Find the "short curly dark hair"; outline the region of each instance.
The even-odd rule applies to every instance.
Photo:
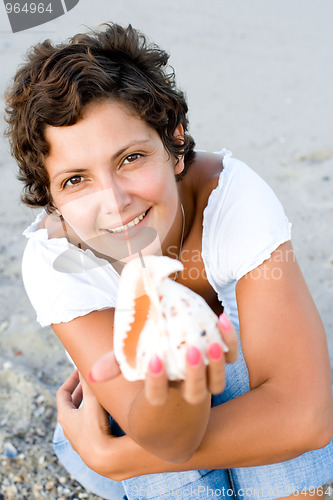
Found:
[[[12,85],[5,94],[6,105],[5,116],[8,125],[5,134],[9,137],[12,153],[19,165],[19,178],[25,185],[21,198],[24,203],[30,206],[44,206],[51,212],[53,208],[48,175],[43,163],[49,152],[49,146],[45,138],[45,129],[47,125],[58,127],[73,125],[80,119],[86,106],[91,102],[107,99],[117,100],[131,107],[146,123],[157,131],[166,150],[176,158],[184,155],[185,165],[183,173],[177,176],[177,180],[183,175],[194,157],[194,142],[191,136],[186,133],[188,126],[187,114],[188,108],[184,93],[176,87],[174,71],[167,66],[169,55],[157,46],[148,42],[145,36],[130,25],[126,28],[116,24],[103,24],[98,30],[76,35],[66,43],[53,46],[49,39],[33,47],[28,53],[26,63],[17,71]],[[184,142],[180,143],[173,135],[178,124],[183,124],[185,133]]]

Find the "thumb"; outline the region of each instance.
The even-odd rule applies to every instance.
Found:
[[[96,400],[96,398],[93,392],[86,381],[81,375],[80,378],[80,382],[82,387],[82,391],[84,399],[85,400],[90,397],[95,398]]]
[[[114,351],[110,351],[99,359],[92,367],[88,374],[87,378],[89,382],[104,382],[114,378],[120,374],[120,369],[115,357]]]

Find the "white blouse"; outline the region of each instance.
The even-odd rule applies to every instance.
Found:
[[[212,191],[203,215],[202,255],[208,280],[217,293],[220,300],[234,325],[238,329],[238,317],[235,290],[237,280],[264,262],[279,245],[290,239],[291,226],[279,201],[269,186],[252,170],[242,162],[232,157],[229,151],[223,150],[218,153],[222,159],[224,168],[220,175],[218,186]],[[23,233],[28,239],[23,258],[22,266],[23,280],[28,295],[37,315],[37,321],[43,326],[69,321],[93,311],[115,306],[119,276],[109,262],[96,256],[89,250],[82,250],[68,242],[66,238],[57,238],[49,239],[47,229],[37,229],[45,211],[37,216],[34,223]]]

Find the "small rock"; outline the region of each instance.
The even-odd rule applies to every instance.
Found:
[[[39,499],[44,497],[43,492],[45,495],[44,489],[43,491],[43,486],[41,484],[37,484],[33,486],[33,492],[34,498]]]
[[[15,458],[18,454],[18,452],[16,448],[12,443],[8,442],[4,444],[4,453],[6,457],[11,458]]]
[[[318,163],[323,162],[330,159],[333,155],[333,150],[331,149],[321,149],[302,155],[297,155],[296,158],[300,161],[308,161],[312,163]]]
[[[7,498],[11,500],[12,499],[16,499],[18,491],[15,485],[11,485],[7,487],[6,487],[5,491],[6,495],[6,499]]]
[[[0,333],[7,329],[8,325],[9,325],[9,321],[7,320],[3,321],[0,325]]]
[[[48,481],[45,486],[45,489],[48,491],[52,489],[53,487],[54,489],[55,483],[52,481]]]
[[[48,407],[45,412],[45,418],[47,419],[51,419],[53,416],[54,412],[53,408],[49,407]]]
[[[40,418],[45,412],[45,407],[42,406],[38,408],[34,411],[35,418],[36,416],[39,420],[39,416]]]

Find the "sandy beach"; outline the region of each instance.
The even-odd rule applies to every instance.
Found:
[[[2,2],[0,6],[0,108],[3,115],[3,94],[28,48],[46,37],[58,41],[107,21],[131,24],[142,31],[171,54],[170,62],[175,68],[179,86],[186,91],[190,110],[190,131],[196,141],[198,149],[216,151],[226,148],[253,168],[270,184],[283,204],[287,215],[293,225],[292,236],[297,257],[326,329],[332,369],[333,365],[333,120],[333,33],[332,29],[333,3],[329,0],[279,0],[232,0],[184,0],[180,3],[151,0],[94,1],[80,0],[79,4],[65,15],[38,27],[13,34]],[[98,499],[69,477],[52,453],[51,442],[56,419],[55,392],[72,369],[59,342],[49,328],[42,329],[36,322],[35,314],[25,293],[21,277],[21,260],[25,242],[22,232],[34,219],[36,212],[22,205],[19,200],[21,185],[16,179],[16,165],[9,152],[9,146],[1,133],[0,142],[0,399],[0,499],[29,500]],[[1,118],[0,131],[5,129]]]

